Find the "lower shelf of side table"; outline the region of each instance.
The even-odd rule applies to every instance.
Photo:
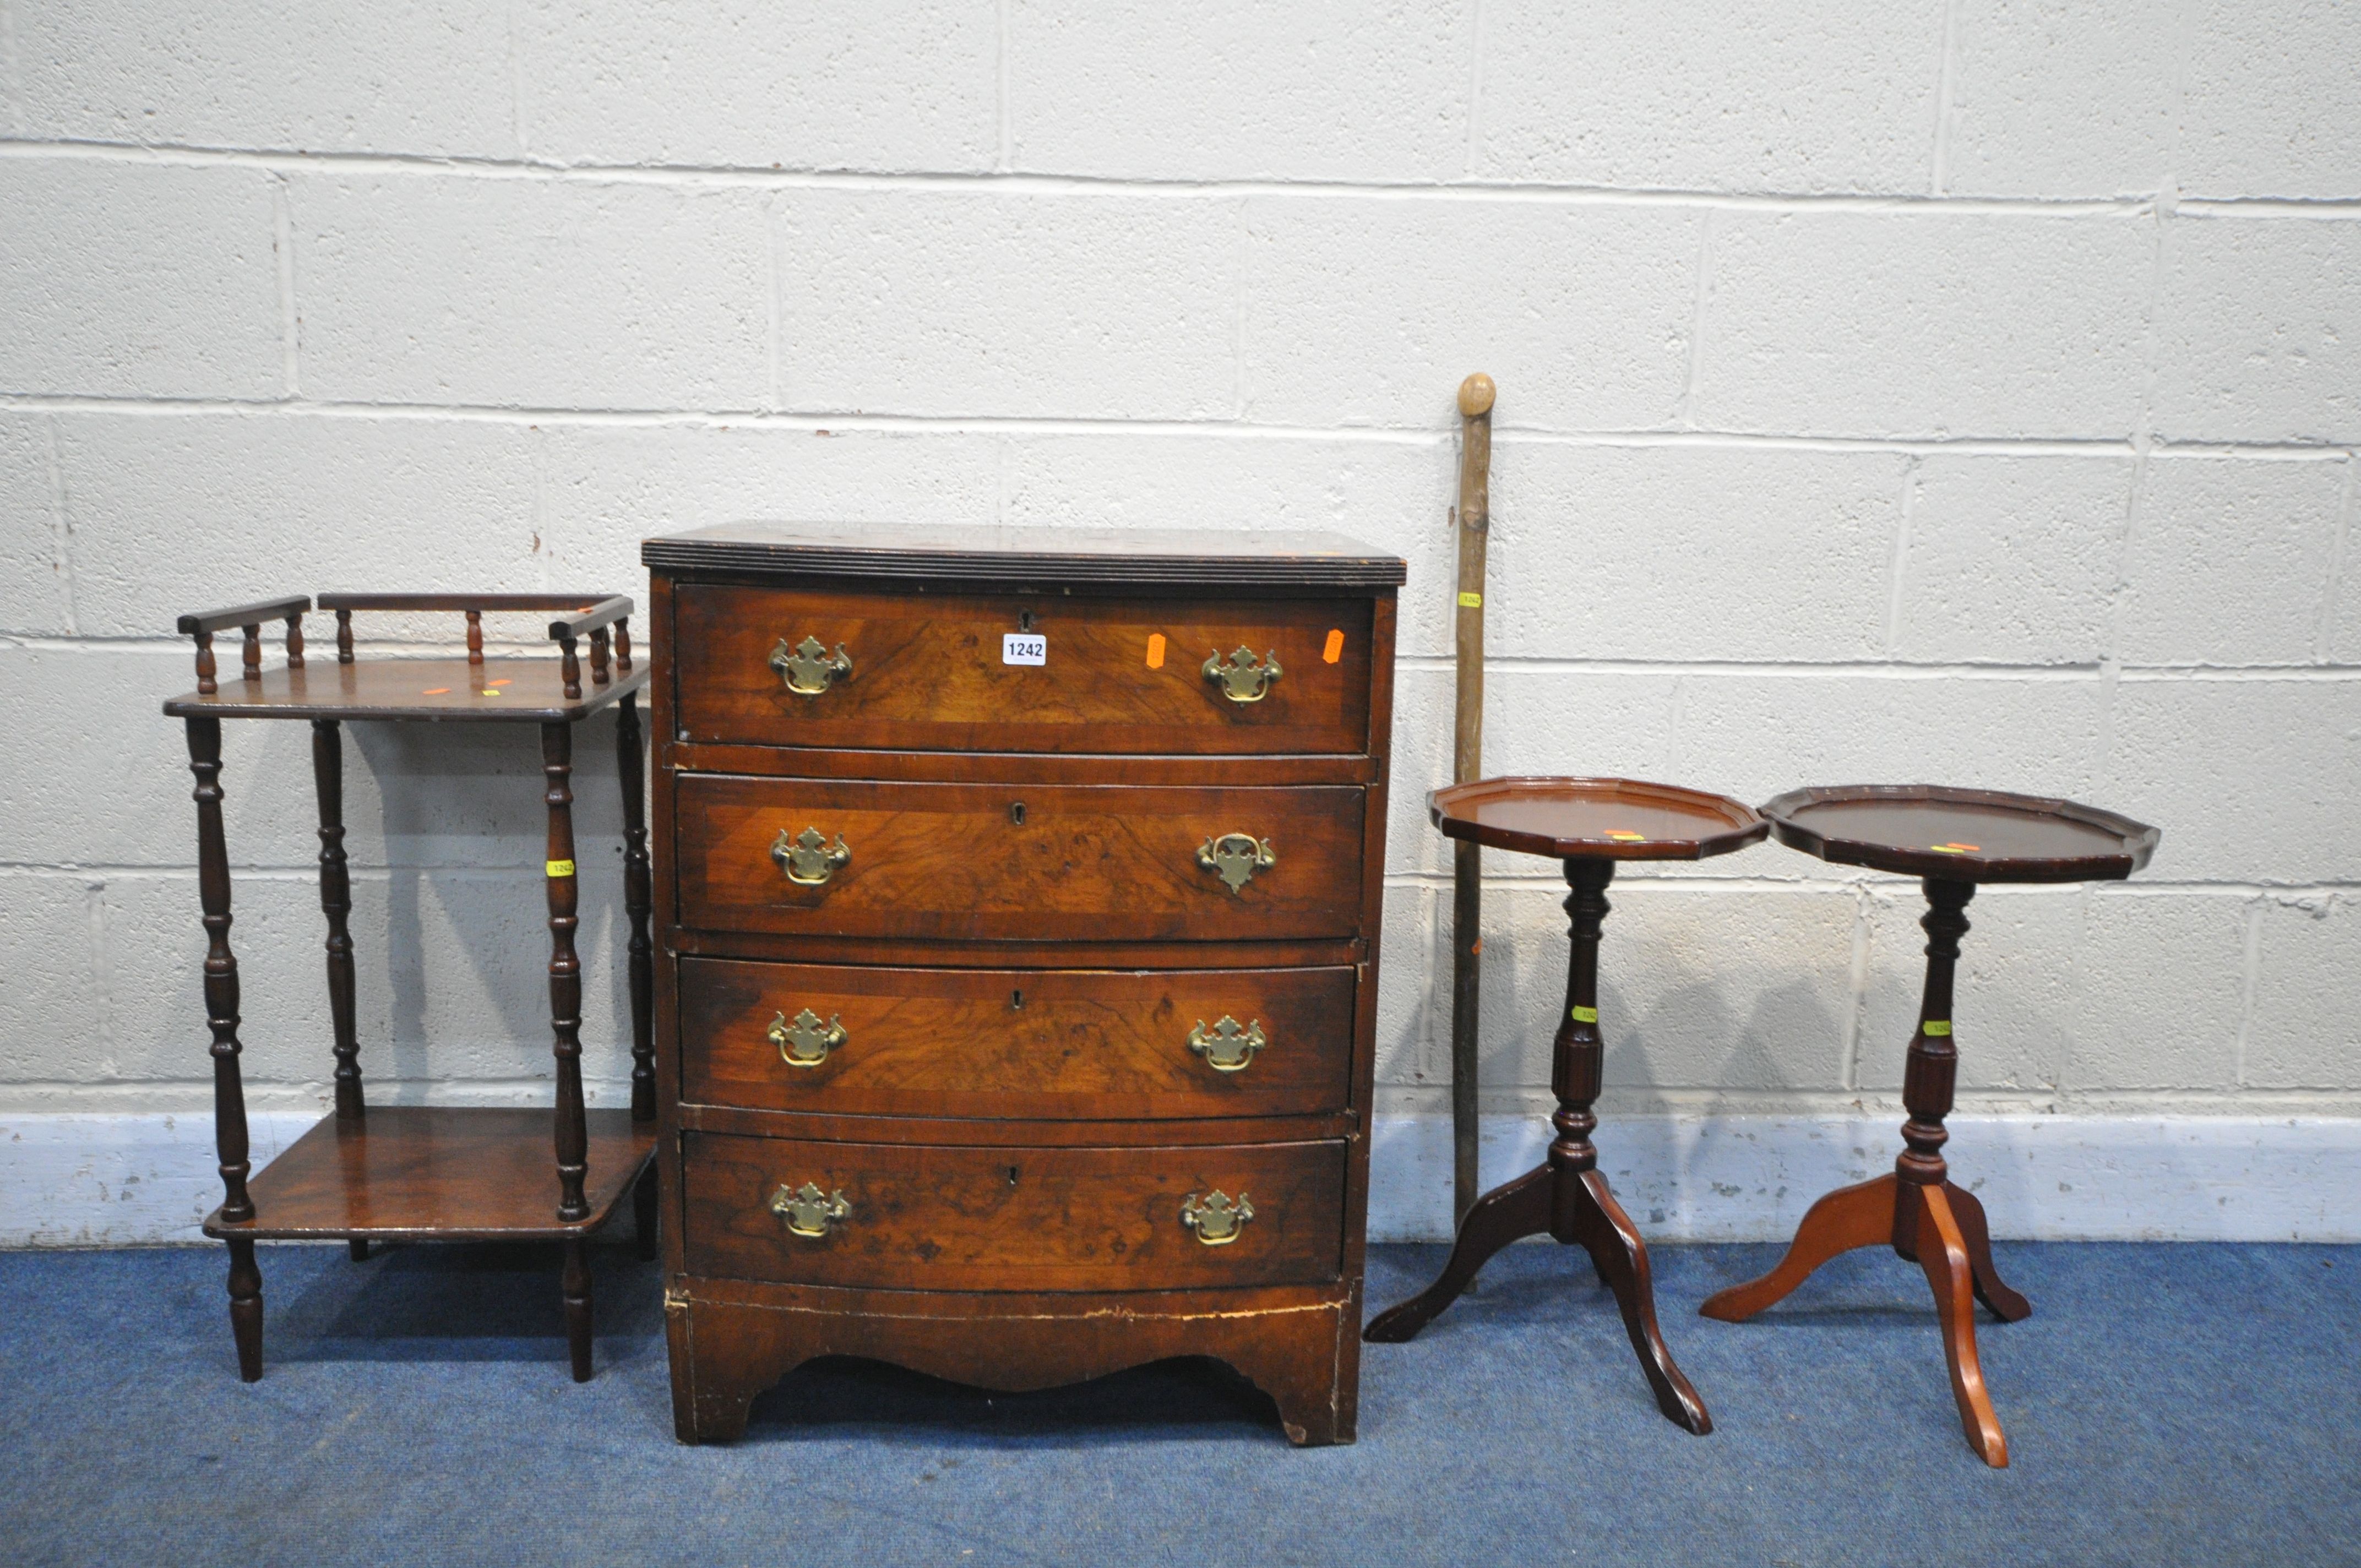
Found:
[[[595,1232],[609,1223],[652,1157],[656,1145],[656,1124],[632,1122],[627,1110],[588,1111],[588,1217],[571,1223],[555,1218],[560,1198],[549,1108],[372,1107],[357,1122],[328,1115],[249,1180],[256,1213],[254,1221],[225,1223],[218,1209],[204,1221],[204,1234],[218,1240],[499,1240],[560,1239]]]

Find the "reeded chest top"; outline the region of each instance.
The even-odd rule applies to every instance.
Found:
[[[1224,1357],[1272,1393],[1296,1442],[1349,1441],[1354,1423],[1392,671],[1398,559],[1333,534],[739,523],[648,542],[656,628],[660,1067],[676,1421],[686,1440],[732,1436],[753,1393],[811,1354],[865,1354],[990,1387],[1039,1387],[1177,1354]]]
[[[744,521],[649,540],[642,547],[644,564],[663,571],[744,571],[864,576],[889,582],[921,585],[942,577],[1018,587],[1093,584],[1126,587],[1231,586],[1335,588],[1395,587],[1404,582],[1405,563],[1343,536],[1317,532],[1100,530],[995,526],[961,527]]]

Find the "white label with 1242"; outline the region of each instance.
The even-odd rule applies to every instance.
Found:
[[[1046,666],[1046,635],[1036,633],[1009,633],[1004,635],[1003,663],[1009,665]]]

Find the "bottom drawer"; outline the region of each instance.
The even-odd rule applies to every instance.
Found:
[[[693,1133],[684,1135],[686,1266],[691,1274],[805,1284],[980,1291],[1106,1290],[1327,1283],[1341,1276],[1346,1146],[1343,1142],[1130,1148],[944,1147],[855,1144]]]

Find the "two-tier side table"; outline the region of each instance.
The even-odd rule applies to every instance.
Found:
[[[1450,839],[1560,860],[1572,891],[1566,901],[1572,939],[1567,990],[1554,1044],[1554,1138],[1543,1165],[1482,1197],[1467,1212],[1444,1270],[1425,1291],[1371,1320],[1364,1338],[1383,1343],[1408,1341],[1461,1294],[1494,1252],[1522,1237],[1543,1234],[1586,1248],[1601,1280],[1611,1288],[1662,1413],[1694,1434],[1711,1431],[1709,1413],[1668,1352],[1657,1323],[1645,1243],[1611,1192],[1589,1137],[1598,1123],[1591,1109],[1603,1084],[1603,1047],[1597,993],[1598,948],[1609,903],[1604,894],[1619,861],[1692,861],[1730,852],[1762,840],[1770,826],[1740,801],[1675,786],[1615,779],[1507,777],[1452,785],[1431,795],[1431,819]]]
[[[1919,876],[1929,909],[1920,922],[1928,938],[1920,1019],[1908,1047],[1904,1088],[1905,1148],[1891,1174],[1826,1194],[1808,1211],[1781,1264],[1761,1278],[1719,1291],[1701,1304],[1704,1316],[1742,1321],[1785,1297],[1824,1263],[1844,1252],[1883,1244],[1923,1269],[1935,1296],[1953,1391],[1968,1443],[1989,1465],[2006,1466],[2007,1446],[1982,1374],[1974,1329],[1973,1302],[1979,1299],[2004,1322],[2029,1316],[2031,1304],[2001,1280],[1993,1262],[1984,1211],[1973,1194],[1950,1181],[1942,1152],[1959,1065],[1953,1023],[1953,971],[1969,923],[1962,913],[1979,883],[2048,883],[2122,879],[2148,863],[2159,830],[2115,814],[2063,800],[1927,785],[1799,788],[1762,807],[1783,843],[1829,861]]]
[[[214,1075],[216,1144],[225,1199],[203,1229],[228,1245],[230,1312],[242,1378],[261,1376],[262,1304],[258,1241],[346,1239],[357,1261],[372,1241],[555,1240],[564,1244],[562,1291],[574,1378],[591,1376],[590,1275],[585,1244],[633,1192],[642,1251],[652,1256],[655,1214],[650,876],[638,697],[649,674],[631,661],[629,598],[612,596],[336,594],[317,601],[338,619],[335,664],[306,664],[302,622],[313,601],[300,596],[179,619],[178,630],[195,639],[198,689],[164,704],[186,727],[198,819],[200,892],[209,945],[203,970]],[[341,723],[351,718],[538,724],[549,826],[544,875],[552,949],[549,970],[556,1080],[555,1113],[495,1107],[366,1107],[358,1059],[350,884],[344,843]],[[223,822],[221,720],[228,717],[311,720],[335,1063],[335,1110],[258,1174],[252,1174],[239,1062],[239,974],[230,944],[231,887]],[[571,811],[573,726],[611,704],[618,711],[633,1066],[631,1110],[586,1111],[580,1072],[580,964],[575,947],[578,894]],[[357,660],[350,620],[354,610],[465,613],[468,641],[466,658]],[[560,660],[485,656],[480,619],[487,612],[547,612]],[[212,637],[233,626],[244,632],[239,675],[217,680]],[[263,670],[260,628],[285,621],[286,666]],[[587,689],[578,653],[587,640],[591,660]]]

